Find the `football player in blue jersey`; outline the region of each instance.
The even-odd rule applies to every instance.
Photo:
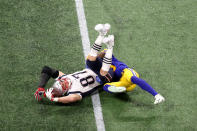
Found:
[[[90,68],[96,73],[101,76],[100,78],[104,77],[109,78],[111,82],[107,82],[104,86],[103,89],[108,92],[111,93],[119,93],[132,91],[136,86],[137,85],[142,89],[153,95],[155,99],[154,104],[157,104],[162,102],[166,100],[165,99],[162,95],[157,92],[144,80],[140,78],[139,79],[139,75],[134,69],[130,68],[124,63],[115,58],[113,55],[114,37],[113,35],[108,35],[110,36],[106,37],[105,36],[109,30],[111,28],[107,28],[108,30],[106,30],[106,24],[105,25],[101,24],[99,24],[95,26],[95,30],[99,32],[99,35],[94,43],[88,56],[87,65]],[[108,49],[103,51],[99,54],[99,52],[102,46],[102,43],[104,43],[107,45]],[[91,61],[92,62],[94,63],[92,65]],[[109,26],[110,27],[108,24],[107,27]]]

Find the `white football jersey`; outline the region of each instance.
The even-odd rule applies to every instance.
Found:
[[[96,87],[100,85],[100,83],[96,81],[96,77],[98,77],[98,75],[91,70],[89,69],[84,69],[84,70],[76,72],[72,74],[64,75],[58,79],[68,78],[70,79],[72,84],[71,83],[71,87],[65,94],[65,95],[76,94],[85,95],[93,91]]]

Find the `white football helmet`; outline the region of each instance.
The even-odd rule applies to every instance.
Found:
[[[54,83],[52,87],[53,88],[55,88],[61,91],[62,93],[63,94],[64,94],[63,91],[62,87],[59,81],[58,81],[54,82]]]
[[[54,83],[52,87],[52,88],[56,88],[57,89],[61,92],[62,92],[62,96],[63,95],[69,90],[67,89],[70,89],[72,84],[71,80],[67,78],[63,78],[63,79],[58,80],[55,82]]]

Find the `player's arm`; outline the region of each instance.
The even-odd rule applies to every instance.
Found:
[[[82,98],[82,96],[78,94],[71,94],[67,96],[59,97],[54,97],[52,93],[53,89],[54,88],[49,88],[46,92],[46,97],[50,100],[54,102],[58,102],[66,104],[67,103],[72,103],[78,101],[80,101]]]
[[[47,83],[51,77],[55,79],[58,77],[62,76],[63,75],[65,74],[63,73],[62,72],[47,66],[44,66],[42,69],[40,77],[40,79],[38,87],[35,93],[34,94],[37,101],[40,101],[41,100],[41,96],[45,93],[45,89],[44,89]]]
[[[72,94],[70,95],[62,97],[59,97],[57,101],[61,103],[67,104],[65,103],[71,103],[79,101],[82,99],[82,96],[77,94]]]

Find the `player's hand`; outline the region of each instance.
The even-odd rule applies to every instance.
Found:
[[[108,71],[105,71],[101,69],[100,72],[100,73],[102,76],[106,76],[108,73]]]
[[[155,94],[155,99],[154,104],[158,104],[165,101],[165,99],[162,95],[158,94],[156,96]]]
[[[43,94],[45,97],[45,89],[41,87],[39,87],[34,94],[35,98],[37,101],[41,101],[42,97]]]
[[[49,88],[49,90],[48,88],[46,92],[46,96],[49,100],[53,101],[54,95],[53,97],[53,93],[52,95],[53,88]]]
[[[48,89],[47,89],[46,93],[46,97],[50,100],[56,102],[58,102],[58,98],[56,97],[55,99],[52,93],[53,89],[54,88],[50,88]]]

